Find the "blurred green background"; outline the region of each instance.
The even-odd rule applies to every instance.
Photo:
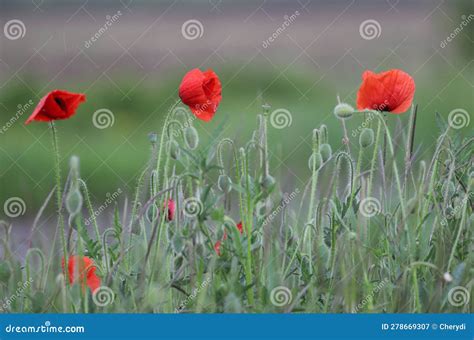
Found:
[[[223,83],[223,99],[214,120],[208,123],[195,121],[204,148],[211,135],[219,133],[243,144],[252,135],[262,103],[267,102],[275,109],[283,108],[291,112],[292,124],[284,129],[270,128],[272,172],[290,184],[301,183],[308,179],[307,159],[310,152],[311,130],[323,123],[328,125],[333,149],[341,148],[342,129],[332,114],[338,96],[353,106],[363,70],[381,71],[393,68],[403,69],[414,77],[417,86],[415,100],[419,107],[416,143],[421,146],[420,158],[426,158],[438,133],[434,119],[436,110],[445,117],[454,109],[461,108],[473,113],[473,39],[474,17],[442,48],[444,41],[473,14],[472,1],[397,1],[301,1],[218,1],[78,1],[2,1],[0,13],[2,27],[11,19],[21,20],[25,29],[24,36],[13,40],[0,33],[0,125],[8,124],[20,106],[31,100],[36,104],[43,95],[55,88],[87,93],[87,101],[72,119],[57,122],[64,174],[71,154],[81,158],[81,174],[88,182],[94,202],[103,202],[106,196],[120,188],[127,193],[133,190],[138,174],[149,159],[148,132],[161,132],[164,115],[177,98],[177,89],[184,74],[192,68],[213,68]],[[33,106],[0,135],[0,203],[11,197],[21,197],[26,203],[25,219],[33,216],[54,184],[52,147],[47,124],[35,122],[25,127],[24,122],[32,111]],[[114,124],[104,129],[97,129],[92,122],[93,112],[104,108],[113,112]],[[187,39],[181,28],[189,20],[198,20],[202,27],[196,39]],[[360,32],[361,23],[374,19],[380,26],[373,39],[365,39]],[[97,33],[118,10],[119,17],[88,48],[85,42]],[[354,118],[347,122],[349,133],[362,123],[362,118]],[[390,117],[390,125],[406,124],[407,116]],[[268,48],[262,43],[276,32],[280,32]],[[473,134],[471,126],[458,131],[462,134]],[[293,19],[286,27],[284,22],[292,15]]]

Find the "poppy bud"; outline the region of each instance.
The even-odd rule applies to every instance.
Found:
[[[153,132],[150,132],[148,135],[149,140],[151,144],[155,144],[157,143],[157,139],[158,139],[157,133]]]
[[[326,143],[325,144],[321,144],[320,148],[320,152],[323,162],[325,162],[329,159],[331,158],[332,154],[332,149],[330,145]]]
[[[260,184],[264,189],[268,189],[272,187],[276,182],[276,181],[271,175],[267,175],[260,178]]]
[[[349,239],[352,240],[356,240],[357,238],[357,234],[354,232],[349,232]]]
[[[185,129],[184,134],[184,139],[186,144],[188,148],[192,150],[196,149],[199,143],[199,138],[197,130],[192,126],[189,126]]]
[[[227,193],[231,191],[231,186],[232,182],[228,175],[224,175],[226,174],[221,174],[218,179],[218,187],[222,192]]]
[[[346,192],[348,187],[352,186],[352,165],[350,156],[346,153],[339,153],[336,159],[336,169],[337,173],[336,188],[337,195],[341,201],[345,199]]]
[[[451,182],[445,182],[442,187],[442,195],[444,196],[446,192],[447,194],[447,196],[450,197],[455,193],[456,189],[455,190],[455,185]]]
[[[146,215],[147,219],[150,223],[154,222],[155,220],[158,216],[158,210],[155,204],[150,204],[152,205],[149,205],[146,211]]]
[[[368,128],[364,128],[361,132],[359,138],[359,144],[362,148],[366,148],[371,146],[373,144],[374,140],[374,134],[373,130]]]
[[[185,246],[185,243],[183,239],[180,235],[176,234],[172,239],[172,242],[171,242],[174,252],[179,254],[180,253],[184,250]]]
[[[174,140],[170,140],[169,143],[169,147],[170,157],[176,160],[179,158],[180,151],[178,143]]]
[[[82,209],[83,199],[81,194],[79,190],[77,189],[73,189],[75,190],[70,191],[67,196],[66,199],[66,208],[69,214],[73,217],[78,214],[81,210]]]
[[[321,155],[318,151],[317,153],[312,154],[308,161],[308,165],[310,170],[313,171],[319,170],[319,169],[323,163],[323,160]]]
[[[337,118],[344,119],[346,119],[351,118],[354,112],[354,108],[348,104],[344,103],[339,103],[334,109],[334,113]]]

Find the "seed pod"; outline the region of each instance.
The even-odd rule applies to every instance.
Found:
[[[338,154],[336,160],[336,172],[337,170],[336,179],[336,189],[337,195],[341,201],[345,201],[347,188],[350,188],[352,185],[352,165],[350,156],[347,153],[343,152]]]
[[[226,174],[221,174],[218,179],[218,187],[222,192],[226,193],[230,192],[232,188],[231,187],[232,182],[229,176],[225,175]]]
[[[176,160],[179,158],[180,151],[178,143],[174,140],[170,140],[169,143],[169,147],[170,157]]]
[[[199,143],[199,138],[197,130],[192,126],[188,126],[184,131],[184,139],[186,144],[188,148],[192,150],[196,149]]]
[[[260,178],[260,184],[264,189],[268,189],[272,187],[276,182],[276,180],[271,175],[267,175]]]
[[[334,109],[334,113],[337,118],[344,119],[348,119],[352,116],[354,112],[354,108],[348,104],[344,103],[339,103]]]
[[[155,221],[159,214],[159,212],[155,204],[150,204],[152,205],[149,205],[146,211],[146,215],[148,222],[152,223],[153,222]]]
[[[361,132],[359,138],[359,144],[362,148],[366,148],[371,146],[373,144],[374,140],[374,132],[373,130],[368,128],[364,128]]]
[[[174,252],[179,253],[180,253],[184,250],[185,244],[185,243],[183,239],[180,235],[176,234],[173,238],[171,243],[173,248]]]
[[[331,158],[332,154],[332,149],[330,145],[326,143],[320,145],[320,149],[319,149],[323,162],[325,162]]]
[[[452,196],[455,192],[456,191],[455,186],[452,182],[445,182],[442,186],[442,195],[444,196],[447,191],[448,198]]]
[[[83,199],[81,194],[79,190],[77,189],[73,189],[73,190],[69,192],[66,198],[66,208],[69,214],[73,217],[77,215],[81,210],[82,209]]]
[[[148,135],[149,142],[152,144],[156,144],[157,143],[157,139],[158,139],[157,133],[153,132],[150,132]]]
[[[323,160],[321,155],[318,151],[317,153],[312,154],[308,161],[308,165],[310,170],[313,171],[319,170],[322,164],[323,164]],[[313,168],[314,166],[314,170]]]

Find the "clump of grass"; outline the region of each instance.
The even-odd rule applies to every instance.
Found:
[[[46,246],[34,238],[24,262],[11,253],[10,223],[1,221],[6,235],[2,238],[3,254],[0,264],[0,290],[5,299],[2,312],[123,312],[144,313],[299,312],[310,313],[333,312],[470,312],[473,303],[452,304],[452,290],[460,287],[472,292],[472,246],[473,200],[472,138],[463,139],[439,117],[442,128],[432,157],[414,153],[416,110],[412,111],[409,126],[402,139],[404,147],[397,147],[383,115],[378,111],[358,112],[346,107],[340,118],[345,131],[346,119],[361,120],[372,114],[376,118],[352,141],[346,132],[343,147],[329,145],[328,130],[325,124],[313,129],[307,186],[293,195],[283,192],[286,178],[275,178],[271,166],[272,151],[268,139],[269,106],[264,106],[255,133],[246,145],[238,146],[229,138],[217,135],[209,145],[202,145],[191,115],[176,103],[169,110],[160,133],[150,135],[151,151],[150,160],[137,179],[130,205],[125,201],[122,208],[115,202],[113,221],[102,224],[97,220],[87,185],[80,175],[78,158],[72,158],[68,179],[64,185],[60,176],[59,155],[56,161],[59,234]],[[71,254],[86,255],[94,260],[103,287],[93,294],[77,285],[70,285],[61,268],[61,258]],[[174,218],[169,218],[169,201],[176,203]],[[54,151],[58,152],[56,133],[52,124]],[[18,283],[28,282],[28,286],[18,294]],[[68,217],[65,227],[63,214]],[[242,222],[242,231],[236,226]]]

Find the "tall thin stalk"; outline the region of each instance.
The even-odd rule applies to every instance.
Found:
[[[52,138],[53,149],[55,160],[54,164],[56,184],[56,197],[58,221],[57,225],[58,225],[62,246],[64,263],[67,267],[68,259],[67,243],[66,241],[64,220],[62,212],[62,196],[61,181],[60,162],[60,158],[58,142],[56,127],[52,121],[50,123]],[[68,284],[68,280],[65,280],[66,284]]]

